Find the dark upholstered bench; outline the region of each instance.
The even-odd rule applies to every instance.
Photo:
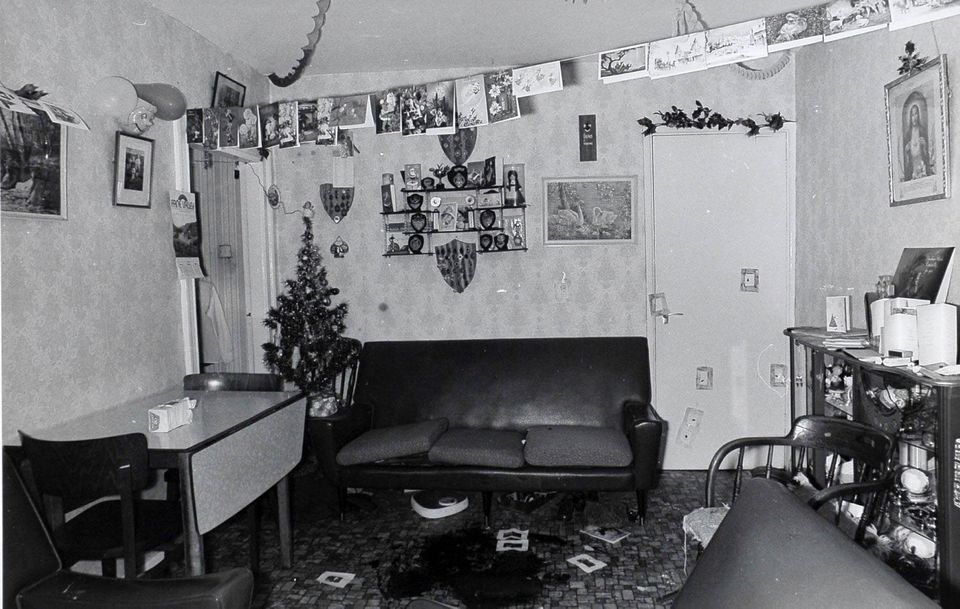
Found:
[[[347,487],[439,489],[483,492],[485,517],[489,518],[493,492],[531,491],[636,491],[641,519],[646,508],[646,492],[658,484],[664,424],[651,405],[647,340],[641,337],[573,338],[371,342],[363,345],[353,405],[337,416],[308,420],[309,435],[325,477],[339,488],[342,514]]]

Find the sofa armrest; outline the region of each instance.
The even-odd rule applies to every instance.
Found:
[[[349,442],[371,428],[372,422],[372,406],[368,404],[354,403],[344,411],[328,417],[313,417],[307,419],[307,430],[312,448],[324,475],[332,483],[339,486],[339,467],[336,461],[337,453]]]
[[[663,438],[666,431],[666,424],[651,404],[633,400],[624,401],[623,410],[623,426],[631,446],[636,488],[641,489],[650,489],[655,485],[662,461]]]

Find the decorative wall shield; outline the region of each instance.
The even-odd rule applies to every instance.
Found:
[[[473,279],[476,270],[477,256],[476,243],[466,243],[457,239],[455,239],[447,243],[435,247],[438,268],[443,278],[449,286],[459,293],[463,292]]]
[[[474,128],[460,129],[451,135],[438,135],[440,145],[448,159],[456,165],[463,165],[471,155],[475,146],[478,131]]]
[[[352,204],[354,195],[354,187],[333,187],[331,183],[320,184],[320,196],[324,208],[334,222],[338,223],[345,218]]]

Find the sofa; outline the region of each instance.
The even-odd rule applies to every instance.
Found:
[[[341,518],[345,509],[347,488],[431,489],[482,492],[484,521],[489,523],[493,492],[592,491],[635,491],[641,522],[646,510],[646,493],[657,486],[666,426],[650,402],[650,380],[647,339],[640,337],[592,337],[588,338],[555,338],[366,342],[360,354],[353,403],[335,416],[307,420],[309,438],[324,477],[337,487]]]
[[[815,607],[833,607],[847,609],[931,609],[938,606],[883,562],[852,540],[829,520],[814,510],[780,483],[763,478],[745,480],[741,492],[697,562],[674,602],[673,609],[717,609],[733,607],[740,609],[805,609]]]
[[[249,569],[241,568],[201,576],[173,579],[120,579],[77,573],[64,569],[42,519],[11,459],[3,455],[3,608],[8,609],[112,608],[221,609],[249,609],[255,581]]]

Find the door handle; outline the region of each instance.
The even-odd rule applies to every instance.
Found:
[[[671,312],[667,303],[665,293],[660,293],[653,293],[648,295],[651,313],[653,316],[661,318],[664,324],[668,324],[670,316],[683,315],[683,312]]]

